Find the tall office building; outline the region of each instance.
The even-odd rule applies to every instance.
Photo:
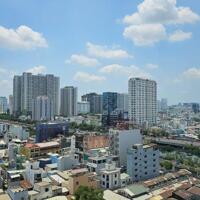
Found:
[[[13,95],[9,95],[9,112],[12,116],[13,112]]]
[[[86,94],[81,97],[82,101],[86,101],[90,103],[90,113],[96,114],[101,113],[102,113],[102,95],[98,95],[97,93],[89,93],[87,94]]]
[[[33,75],[32,73],[28,73],[24,72],[21,76],[14,76],[13,85],[13,94],[14,106],[13,110],[15,115],[18,115],[25,112],[25,113],[30,114],[32,113],[32,100],[39,96],[46,96],[52,100],[54,109],[54,113],[55,115],[59,114],[59,78],[54,76],[54,75],[49,74],[45,75]]]
[[[138,78],[133,78],[129,79],[129,120],[134,122],[140,125],[142,125],[147,122],[148,122],[149,125],[152,125],[156,123],[157,105],[157,84],[155,81],[146,79]]]
[[[77,114],[77,88],[72,86],[67,86],[61,89],[61,99],[60,114],[63,116],[67,117],[76,116]]]
[[[193,113],[194,112],[195,113],[199,113],[200,111],[200,107],[199,103],[191,103]]]
[[[103,126],[110,126],[111,124],[111,117],[110,117],[112,112],[117,109],[117,93],[113,92],[104,92],[103,95],[103,105],[102,118],[102,122]]]
[[[102,113],[103,101],[102,103],[103,99],[102,95],[98,94],[98,95],[93,96],[93,103],[94,101],[93,105],[94,103],[93,113],[96,114],[101,114]]]
[[[8,104],[7,99],[6,97],[0,97],[0,113],[7,113],[8,108]]]
[[[117,108],[125,112],[128,112],[128,94],[124,93],[118,93],[117,96]]]
[[[166,98],[162,98],[160,103],[161,103],[160,107],[161,105],[161,111],[166,111],[168,108],[168,102]]]
[[[104,92],[103,95],[103,113],[110,113],[116,109],[117,107],[117,93],[113,92]]]
[[[39,97],[35,97],[37,98],[33,100],[32,111],[32,120],[39,121],[53,120],[54,118],[54,114],[53,103],[50,98],[49,98],[46,96],[37,96]]]

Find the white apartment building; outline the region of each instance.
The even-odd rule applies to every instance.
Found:
[[[28,160],[26,164],[25,175],[25,180],[29,181],[33,187],[34,185],[34,183],[37,182],[42,181],[42,178],[46,176],[46,175],[43,169],[41,168],[39,168],[39,162],[37,161],[29,162]]]
[[[51,99],[49,97],[45,96],[37,96],[39,97],[35,97],[37,98],[33,100],[32,111],[32,120],[39,121],[45,121],[43,120],[47,121],[55,119],[54,118],[54,112],[53,103]]]
[[[68,86],[61,89],[61,99],[60,114],[63,116],[67,117],[76,116],[77,114],[77,88],[72,86]]]
[[[102,188],[107,189],[114,189],[120,187],[121,183],[120,182],[120,168],[118,168],[116,167],[116,163],[112,161],[107,161],[109,162],[105,164],[105,168],[103,168],[100,172],[100,181],[101,179],[100,183]]]
[[[27,128],[20,125],[15,125],[14,124],[7,126],[7,127],[6,131],[4,135],[4,140],[6,143],[7,144],[13,139],[18,139],[22,141],[23,140],[27,140],[29,137],[29,132]]]
[[[77,113],[80,114],[85,114],[90,113],[90,102],[84,101],[80,101],[82,102],[78,102],[77,105]]]
[[[68,154],[61,156],[58,158],[58,164],[57,162],[58,168],[59,171],[63,171],[71,169],[77,167],[79,164],[79,158],[77,154],[72,153],[68,153]]]
[[[15,115],[19,115],[23,112],[26,112],[27,114],[31,114],[32,110],[32,100],[39,96],[47,96],[52,100],[54,109],[54,114],[57,115],[59,114],[59,86],[60,82],[59,77],[55,77],[55,76],[50,74],[44,75],[34,75],[31,73],[25,72],[27,73],[24,73],[20,76],[14,76],[13,83],[13,111]]]
[[[135,144],[142,143],[142,136],[139,129],[124,130],[110,129],[109,132],[109,145],[110,153],[113,155],[119,156],[119,161],[117,164],[120,166],[126,166],[127,162],[126,156],[127,154],[127,149],[131,147]]]
[[[137,78],[133,78],[129,79],[128,87],[129,99],[129,120],[134,122],[137,124],[142,125],[145,123],[149,123],[147,124],[152,125],[156,123],[157,107],[157,84],[155,81],[147,79]]]
[[[131,177],[133,182],[134,181],[139,181],[149,179],[155,177],[159,175],[160,166],[159,161],[160,153],[157,147],[157,145],[153,144],[148,145],[136,144],[127,150],[127,172]]]

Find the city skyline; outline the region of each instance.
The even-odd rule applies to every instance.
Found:
[[[200,10],[198,7],[198,3],[194,0],[189,1],[185,0],[156,0],[157,4],[151,0],[142,0],[117,2],[113,1],[69,1],[61,1],[58,3],[46,1],[40,2],[40,5],[34,1],[25,2],[24,0],[19,2],[15,0],[13,1],[1,1],[0,7],[4,9],[0,12],[0,82],[1,96],[9,96],[12,92],[12,83],[13,75],[19,75],[23,72],[28,71],[34,73],[54,74],[60,77],[61,82],[60,88],[71,85],[78,87],[79,95],[79,100],[81,95],[91,92],[103,93],[108,91],[122,93],[128,93],[128,81],[130,77],[146,77],[155,80],[158,85],[158,98],[167,98],[170,104],[174,104],[180,102],[200,102],[200,97],[197,91],[200,83],[200,73],[198,53],[198,44],[200,44],[199,30]],[[16,16],[14,20],[10,12]],[[166,13],[160,11],[164,9]]]

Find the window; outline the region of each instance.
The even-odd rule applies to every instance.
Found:
[[[109,181],[109,176],[107,174],[106,180]]]
[[[135,160],[137,160],[137,157],[135,157]]]
[[[79,185],[79,182],[77,180],[76,185]]]
[[[147,172],[145,172],[145,175],[147,175]]]
[[[117,174],[115,174],[115,179],[117,176]]]
[[[115,181],[114,184],[117,185],[117,181]]]
[[[48,192],[49,190],[49,188],[45,188],[45,192]]]

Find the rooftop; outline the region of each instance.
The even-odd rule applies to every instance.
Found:
[[[52,142],[37,143],[36,144],[38,147],[43,148],[47,148],[57,146],[59,146],[59,143],[54,141],[50,141]]]
[[[105,190],[104,193],[103,197],[104,199],[105,200],[128,200],[128,198],[122,196],[113,192],[114,191],[109,190]]]
[[[36,186],[36,184],[41,187],[49,186],[51,184],[49,182],[41,181],[43,182],[39,182],[35,183]]]
[[[149,189],[142,185],[138,184],[133,184],[131,185],[130,185],[124,188],[122,188],[122,190],[132,197],[138,196],[149,192]]]

